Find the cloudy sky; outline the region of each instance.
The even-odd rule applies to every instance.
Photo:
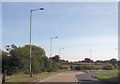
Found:
[[[114,49],[118,47],[118,15],[118,3],[116,2],[36,2],[12,2],[3,2],[2,5],[2,27],[3,25],[2,31],[3,45],[3,51],[6,44],[15,44],[18,46],[24,46],[25,44],[29,44],[29,32],[30,10],[42,7],[44,7],[45,11],[37,11],[33,12],[32,23],[32,44],[39,46],[45,49],[47,56],[49,57],[50,52],[49,48],[50,44],[50,38],[53,37],[57,36],[58,38],[57,39],[53,39],[53,55],[58,54],[59,47],[60,48],[64,48],[64,50],[61,50],[61,58],[63,59],[67,59],[73,61],[78,60],[82,60],[87,57],[90,57],[90,47],[92,50],[92,59],[95,60],[105,60],[113,58],[118,58],[116,49]]]

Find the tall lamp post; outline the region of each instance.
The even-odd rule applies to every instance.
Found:
[[[63,48],[59,48],[59,56],[60,58],[61,49],[65,49]],[[59,58],[59,62],[60,64],[60,60]]]
[[[65,49],[63,48],[59,48],[59,56],[60,58],[61,49]]]
[[[91,69],[91,48],[90,50],[90,71]]]
[[[32,32],[31,34],[32,28],[32,12],[38,10],[44,10],[44,8],[37,8],[39,9],[30,10],[30,77],[32,77],[32,71],[31,60],[32,62],[31,53],[31,36]]]
[[[52,40],[56,38],[59,38],[57,37],[54,37],[50,38],[50,56],[52,59]]]

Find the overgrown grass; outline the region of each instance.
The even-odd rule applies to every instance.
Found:
[[[107,72],[109,73],[105,73],[92,75],[92,77],[94,77],[101,80],[109,82],[118,82],[118,73],[113,73]]]
[[[46,72],[37,74],[33,74],[33,77],[29,77],[31,76],[29,74],[25,74],[21,72],[21,73],[10,75],[12,76],[6,76],[6,82],[32,82],[33,78],[34,80],[34,82],[37,78],[38,79],[42,77],[48,76],[51,75],[59,73],[57,72]]]

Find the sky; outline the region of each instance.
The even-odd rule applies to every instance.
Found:
[[[115,48],[119,47],[118,46],[118,4],[117,2],[3,2],[2,5],[2,49],[4,50],[5,45],[15,44],[15,45],[19,46],[23,46],[27,44],[29,44],[30,38],[29,34],[30,30],[30,10],[42,7],[44,7],[45,10],[34,11],[32,14],[32,44],[44,48],[48,57],[50,56],[50,38],[53,37],[58,37],[57,39],[53,39],[52,42],[53,51],[53,55],[55,55],[59,53],[59,48],[64,48],[61,52],[61,59],[65,59],[70,61],[74,61],[83,60],[90,57],[90,48],[91,50],[91,55],[93,60],[107,60],[113,58],[119,59],[118,58],[117,51]]]
[[[0,0],[3,2],[119,2],[119,0]]]

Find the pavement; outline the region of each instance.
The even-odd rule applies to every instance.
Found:
[[[90,76],[94,74],[107,73],[105,72],[93,72],[87,73],[75,71],[65,71],[67,72],[63,72],[55,75],[50,76],[46,78],[41,79],[35,84],[51,84],[49,83],[54,84],[68,84],[66,83],[71,84],[112,84],[110,83],[104,82],[99,80],[92,77]]]
[[[55,75],[47,78],[45,79],[40,80],[39,82],[76,82],[75,78],[74,78],[76,74],[82,74],[84,72],[72,71],[66,71],[68,72],[63,72]]]

